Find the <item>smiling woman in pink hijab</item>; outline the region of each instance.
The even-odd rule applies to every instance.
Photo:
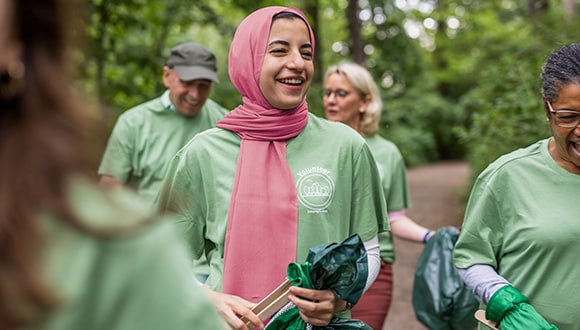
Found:
[[[261,329],[264,323],[251,311],[252,307],[285,280],[287,265],[292,262],[303,262],[310,247],[320,244],[339,242],[357,232],[365,242],[369,263],[368,287],[376,277],[380,263],[377,233],[388,229],[385,203],[375,163],[365,142],[356,132],[345,125],[324,120],[309,113],[305,98],[313,76],[314,35],[303,13],[294,8],[266,7],[253,12],[240,23],[232,42],[229,58],[229,73],[232,81],[242,96],[244,102],[218,122],[217,127],[199,134],[177,154],[170,168],[160,200],[161,209],[174,211],[190,245],[194,258],[207,257],[210,269],[206,285],[215,305],[230,325],[236,329],[247,329],[241,319],[242,315]],[[322,291],[291,287],[289,298],[298,308],[305,322],[320,326],[327,325],[335,314],[349,316],[344,312],[350,304],[338,298],[329,290]]]

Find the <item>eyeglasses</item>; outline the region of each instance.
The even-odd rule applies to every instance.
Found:
[[[567,109],[562,109],[554,110],[550,102],[551,101],[546,100],[547,105],[548,103],[549,111],[555,116],[553,116],[555,124],[561,127],[568,128],[574,128],[580,124],[580,111],[573,110]]]
[[[341,89],[333,90],[329,89],[325,89],[324,91],[324,95],[325,97],[329,97],[333,94],[338,98],[344,98],[350,94],[350,91],[345,90]]]

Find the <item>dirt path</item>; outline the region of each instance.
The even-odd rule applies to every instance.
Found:
[[[462,199],[467,193],[470,171],[467,163],[457,162],[443,162],[434,164],[408,169],[408,177],[412,203],[412,207],[408,212],[409,217],[431,229],[437,229],[445,225],[459,226],[462,220],[463,208]],[[428,329],[416,320],[412,304],[412,290],[415,267],[423,246],[419,244],[406,241],[395,238],[396,261],[394,265],[394,291],[393,302],[382,330],[423,330]]]

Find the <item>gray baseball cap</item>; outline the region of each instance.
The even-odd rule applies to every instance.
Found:
[[[189,43],[184,43],[172,48],[166,66],[173,68],[174,69],[182,81],[189,81],[199,79],[207,79],[219,83],[217,75],[217,68],[215,55],[208,49],[196,43],[191,42]]]

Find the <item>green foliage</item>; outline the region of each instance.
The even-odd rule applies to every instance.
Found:
[[[408,166],[413,166],[432,162],[441,159],[454,159],[461,158],[464,150],[458,144],[457,129],[463,126],[466,120],[465,115],[459,107],[432,92],[417,87],[407,90],[404,96],[387,101],[386,109],[383,113],[381,124],[381,134],[398,145]]]
[[[380,134],[396,143],[400,149],[407,165],[412,166],[427,163],[443,158],[461,158],[463,154],[462,146],[458,145],[459,140],[452,128],[463,123],[465,119],[461,112],[437,93],[435,82],[432,78],[433,71],[417,40],[413,40],[406,34],[404,24],[410,15],[395,7],[392,2],[378,1],[370,1],[360,9],[367,15],[362,23],[367,59],[364,63],[380,86],[384,105]],[[330,65],[343,60],[351,60],[347,47],[349,43],[343,14],[331,9],[325,9],[325,20],[332,20],[335,24],[322,26],[322,36],[329,36],[331,40],[323,40],[324,45],[334,47],[334,51],[326,54],[325,61]]]
[[[486,74],[481,77],[482,81],[481,87],[475,89],[462,98],[462,107],[475,109],[469,129],[463,128],[459,130],[460,135],[468,148],[470,161],[474,174],[478,173],[499,156],[520,147],[524,147],[539,139],[549,136],[549,130],[544,118],[538,84],[538,66],[528,62],[515,59],[503,59],[494,66],[490,67]]]
[[[324,119],[325,115],[323,104],[323,93],[324,87],[320,84],[312,84],[308,92],[307,97],[307,102],[309,109],[309,111]]]
[[[501,155],[526,146],[540,139],[550,136],[541,100],[540,72],[543,61],[548,54],[562,45],[574,41],[575,36],[569,30],[578,31],[578,27],[574,27],[561,19],[562,12],[555,8],[551,12],[533,21],[523,20],[517,16],[511,16],[501,11],[494,13],[474,13],[472,23],[485,27],[486,33],[477,36],[473,30],[466,31],[464,36],[471,44],[478,44],[478,49],[474,56],[482,68],[472,68],[470,76],[478,82],[460,97],[459,106],[465,110],[470,119],[467,125],[456,129],[468,152],[468,159],[475,175],[479,174],[487,165]]]
[[[316,56],[320,56],[324,67],[316,67],[315,70],[319,70],[322,76],[328,67],[342,60],[350,58],[347,25],[345,13],[346,7],[346,1],[326,0],[319,0],[321,25],[318,32],[319,38],[316,42]],[[318,84],[321,82],[314,82]]]
[[[407,14],[393,6],[385,7],[379,2],[367,9],[373,13],[372,19],[364,24],[365,39],[369,48],[366,64],[374,75],[378,82],[382,85],[385,78],[392,79],[392,85],[385,88],[386,95],[390,97],[398,97],[416,85],[424,83],[423,79],[427,64],[423,55],[424,51],[416,40],[410,39],[405,32],[404,23],[407,18]],[[383,16],[385,21],[381,23],[374,23],[375,19],[380,20]]]
[[[549,135],[542,108],[538,75],[545,56],[558,47],[577,40],[580,19],[569,19],[561,3],[552,1],[548,12],[532,17],[528,15],[527,2],[512,0],[449,0],[441,1],[423,0],[418,3],[433,5],[433,10],[403,9],[396,6],[411,1],[369,0],[359,2],[366,59],[364,63],[381,87],[384,108],[380,133],[397,144],[409,166],[445,159],[468,158],[476,174],[498,156]],[[316,56],[321,62],[314,69],[322,74],[328,66],[343,60],[351,60],[349,35],[345,12],[349,0],[305,0],[207,1],[169,0],[153,2],[146,0],[127,0],[116,2],[101,0],[89,0],[86,18],[88,42],[81,73],[87,92],[102,104],[111,128],[119,112],[159,95],[165,90],[161,80],[162,68],[171,47],[181,42],[192,41],[205,45],[217,54],[220,83],[213,86],[211,97],[231,110],[242,101],[229,79],[227,71],[229,46],[237,25],[249,12],[267,5],[294,6],[318,15]],[[307,98],[310,111],[324,117],[321,82],[314,80]],[[411,39],[406,27],[412,21],[423,30],[420,37]],[[428,27],[424,23],[430,19],[437,25]],[[454,19],[459,23],[456,27],[447,23]]]
[[[94,96],[106,111],[104,115],[111,127],[120,112],[152,98],[159,96],[165,88],[162,82],[162,68],[172,47],[181,42],[192,41],[202,44],[214,51],[218,59],[218,74],[222,83],[214,86],[212,96],[223,97],[225,106],[232,107],[239,103],[240,98],[227,77],[227,54],[235,26],[243,17],[244,13],[231,8],[220,7],[214,2],[178,0],[170,0],[155,2],[144,0],[129,0],[118,2],[91,0],[88,5],[87,28],[88,45],[85,60],[80,73],[84,78],[86,88],[89,94]]]

